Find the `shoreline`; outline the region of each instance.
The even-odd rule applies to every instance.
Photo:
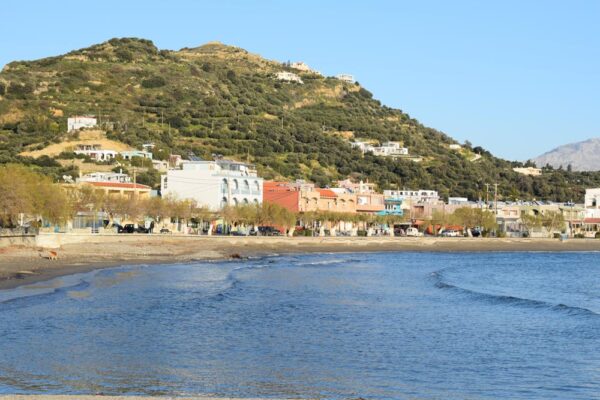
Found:
[[[15,245],[0,248],[0,290],[14,288],[63,276],[126,265],[181,263],[236,259],[267,256],[275,254],[385,252],[577,252],[600,251],[600,239],[572,239],[562,242],[557,239],[507,238],[451,238],[429,237],[414,238],[398,237],[254,237],[227,237],[143,235],[72,235],[59,237],[62,244],[57,250],[58,260],[43,258],[49,251],[31,246]]]

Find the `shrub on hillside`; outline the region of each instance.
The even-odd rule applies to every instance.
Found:
[[[166,85],[166,82],[164,78],[159,76],[154,76],[149,78],[142,81],[141,84],[144,88],[157,88]]]

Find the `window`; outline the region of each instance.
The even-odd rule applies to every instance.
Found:
[[[227,206],[228,202],[226,197],[223,197],[221,201],[221,208],[225,208],[223,207]]]
[[[249,191],[250,190],[250,186],[248,181],[246,180],[244,180],[243,188],[245,191]]]
[[[258,195],[260,192],[260,185],[258,181],[255,181],[254,184],[254,189]]]
[[[222,193],[227,193],[229,190],[229,184],[227,180],[228,179],[223,179],[222,182]]]
[[[249,202],[247,198],[244,198],[243,200],[243,204],[247,205],[248,203],[249,205]]]
[[[234,205],[237,206],[239,202],[238,202],[237,198],[234,198],[233,201]]]

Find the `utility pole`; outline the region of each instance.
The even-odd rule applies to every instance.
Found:
[[[486,208],[489,208],[489,186],[491,186],[487,183],[485,184],[486,188]]]
[[[495,210],[495,214],[498,215],[498,206],[497,197],[498,183],[494,183],[494,196]]]

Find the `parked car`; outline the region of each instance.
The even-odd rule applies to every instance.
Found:
[[[150,229],[142,226],[138,226],[136,229],[137,234],[138,233],[142,233],[146,234],[150,233]]]
[[[454,230],[446,230],[442,232],[442,236],[445,237],[458,237],[460,236],[458,231]]]
[[[134,233],[136,232],[135,225],[133,224],[126,224],[123,226],[118,225],[118,233],[127,233],[129,234]]]
[[[406,236],[409,237],[419,237],[423,236],[423,233],[418,231],[418,229],[413,227],[410,227],[406,229]]]
[[[171,233],[169,232],[171,231],[167,228],[164,227],[160,229],[160,233],[163,234]]]
[[[280,231],[274,227],[270,226],[259,226],[257,231],[254,230],[250,232],[250,234],[256,236],[256,235],[261,236],[280,236],[282,235],[281,231]]]

